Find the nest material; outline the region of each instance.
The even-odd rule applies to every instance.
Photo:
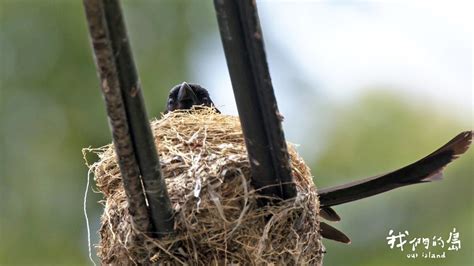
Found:
[[[104,212],[101,218],[100,243],[97,247],[98,254],[103,264],[119,265],[161,263],[168,265],[188,264],[193,265],[221,265],[225,264],[258,265],[263,264],[320,265],[322,260],[322,248],[318,219],[319,203],[310,171],[291,144],[289,150],[293,177],[297,187],[298,197],[273,206],[261,207],[256,203],[260,196],[252,186],[249,162],[238,117],[217,114],[210,108],[189,111],[177,111],[164,115],[162,119],[151,122],[162,167],[162,171],[175,214],[175,234],[171,237],[158,240],[150,238],[134,229],[127,208],[127,201],[121,180],[121,176],[112,145],[93,150],[99,155],[100,160],[91,166],[94,173],[98,188],[103,195]]]

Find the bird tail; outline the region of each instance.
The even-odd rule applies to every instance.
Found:
[[[472,131],[466,131],[459,134],[446,144],[432,153],[420,160],[409,165],[389,173],[341,185],[323,189],[318,191],[321,208],[342,204],[368,197],[403,186],[434,181],[442,179],[442,172],[445,166],[467,151],[472,140]]]
[[[326,223],[322,222],[320,222],[320,232],[322,237],[346,244],[350,244],[352,242],[351,241],[348,236],[347,236],[342,232]]]

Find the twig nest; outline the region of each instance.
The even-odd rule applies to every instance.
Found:
[[[322,260],[322,248],[318,217],[319,203],[310,171],[291,144],[289,150],[293,177],[299,194],[295,199],[287,200],[276,206],[258,207],[257,200],[261,197],[252,185],[249,162],[238,117],[217,114],[210,108],[188,111],[177,111],[164,115],[162,119],[151,122],[166,184],[175,214],[175,235],[160,240],[152,239],[132,228],[131,219],[127,210],[127,202],[113,148],[111,145],[93,151],[99,155],[100,160],[91,166],[94,173],[98,189],[104,194],[104,212],[101,218],[100,243],[97,247],[98,254],[103,264],[148,264],[158,262],[165,264],[214,265],[232,264],[249,265],[263,264],[320,265]]]

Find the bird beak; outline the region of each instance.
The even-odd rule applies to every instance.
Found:
[[[185,82],[183,82],[180,87],[178,94],[178,98],[177,99],[179,103],[190,105],[188,108],[193,105],[198,103],[198,100],[196,95],[193,91],[191,87]]]

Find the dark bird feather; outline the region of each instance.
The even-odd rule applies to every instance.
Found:
[[[472,140],[472,131],[466,131],[459,134],[446,144],[432,153],[420,160],[414,163],[392,172],[386,174],[368,178],[342,185],[319,190],[319,198],[321,207],[320,214],[322,218],[331,221],[339,221],[340,217],[330,206],[336,205],[358,200],[391,190],[396,188],[414,184],[436,181],[442,179],[442,172],[446,165],[467,151]],[[350,243],[350,239],[345,234],[321,221],[321,235],[325,238],[344,243]]]
[[[204,106],[213,107],[219,114],[220,112],[215,106],[211,99],[209,94],[207,90],[198,84],[193,84],[184,82],[180,84],[173,87],[170,91],[165,112],[165,113],[180,109],[190,109],[194,106]]]
[[[320,213],[319,213],[321,217],[329,221],[333,221],[336,222],[341,220],[340,216],[336,213],[334,209],[330,207],[325,207],[320,209]]]
[[[432,153],[420,160],[414,163],[389,173],[356,181],[346,184],[328,188],[324,188],[318,191],[321,207],[327,207],[345,203],[365,198],[400,187],[414,184],[423,183],[439,180],[442,178],[442,172],[445,166],[457,158],[462,154],[467,151],[472,140],[472,131],[466,131],[459,134],[446,144]]]
[[[320,232],[322,237],[347,244],[351,244],[351,240],[344,233],[333,227],[323,222],[320,222]]]

